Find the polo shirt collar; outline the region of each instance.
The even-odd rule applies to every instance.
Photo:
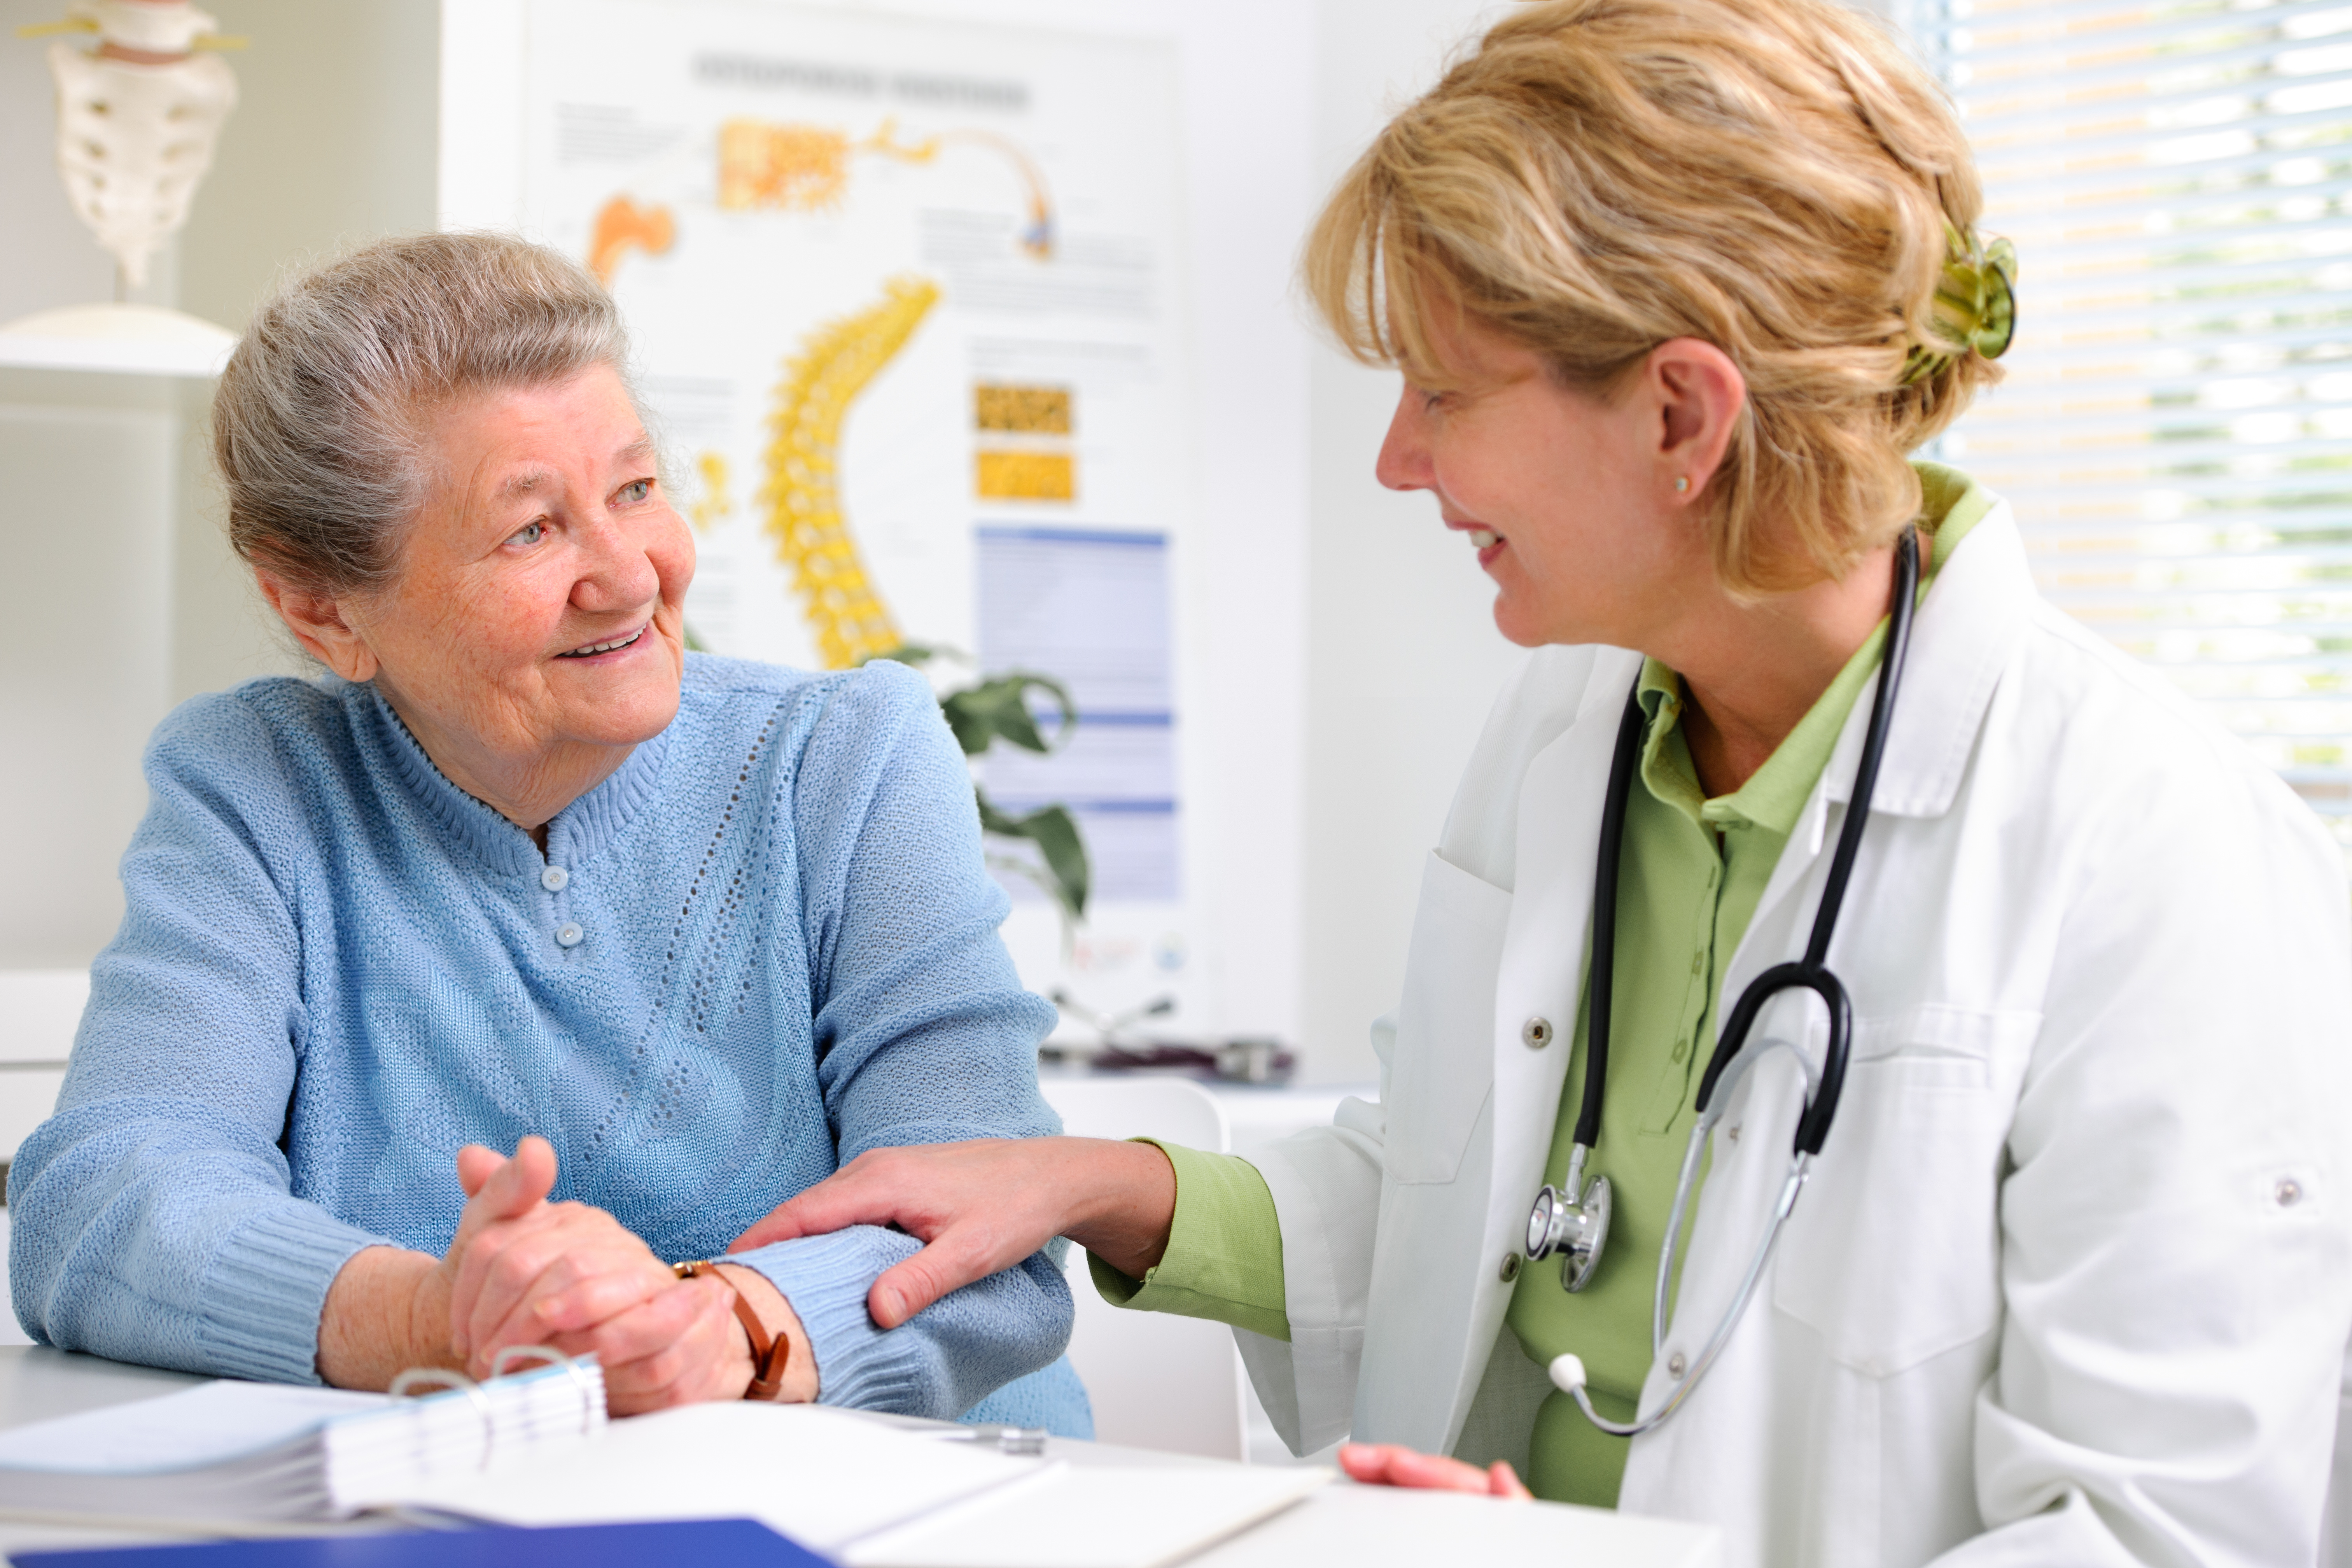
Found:
[[[1679,675],[1654,658],[1645,658],[1635,690],[1649,717],[1642,763],[1643,783],[1654,795],[1713,829],[1757,826],[1785,837],[1794,832],[1817,785],[1824,776],[1845,781],[1829,790],[1830,799],[1846,799],[1866,725],[1888,625],[1883,621],[1795,727],[1741,788],[1727,796],[1707,800],[1680,761],[1685,752],[1668,743],[1685,700]],[[1924,516],[1936,519],[1905,679],[1906,687],[1877,788],[1878,804],[1885,807],[1901,721],[1921,691],[1923,667],[1935,659],[1925,635],[1930,611],[1953,596],[1948,587],[1928,595],[1962,543],[2000,504],[1966,475],[1938,465],[1920,463]]]

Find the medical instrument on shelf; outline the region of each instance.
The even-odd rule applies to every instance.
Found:
[[[1728,1310],[1697,1356],[1677,1370],[1678,1386],[1656,1412],[1629,1423],[1615,1423],[1598,1413],[1587,1393],[1582,1361],[1572,1353],[1555,1357],[1548,1370],[1554,1384],[1573,1397],[1594,1426],[1625,1437],[1653,1429],[1678,1409],[1714,1363],[1748,1304],[1834,1117],[1847,1066],[1852,1023],[1851,998],[1825,961],[1865,826],[1907,650],[1919,572],[1916,533],[1907,528],[1897,543],[1895,591],[1882,671],[1851,796],[1803,959],[1770,967],[1744,990],[1729,1016],[1698,1088],[1696,1109],[1657,1267],[1653,1311],[1653,1355],[1663,1353],[1675,1260],[1706,1142],[1740,1079],[1772,1048],[1789,1048],[1806,1081],[1805,1109],[1796,1129],[1790,1168],[1764,1234]],[[1618,876],[1626,806],[1645,719],[1637,694],[1630,700],[1617,736],[1604,805],[1596,882],[1584,1086],[1569,1167],[1561,1187],[1544,1186],[1531,1208],[1526,1241],[1530,1262],[1561,1252],[1561,1286],[1573,1292],[1587,1284],[1606,1244],[1612,1202],[1606,1176],[1579,1187],[1598,1134],[1607,1066]],[[1785,990],[1813,991],[1826,1007],[1830,1037],[1818,1072],[1792,1043],[1775,1039],[1749,1054],[1742,1047],[1763,1005]]]

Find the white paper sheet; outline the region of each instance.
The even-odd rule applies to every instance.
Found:
[[[850,1568],[1160,1568],[1186,1558],[1289,1507],[1332,1479],[1330,1470],[1312,1468],[1259,1468],[1218,1464],[1178,1467],[1070,1467],[1039,1488],[954,1509],[942,1517],[858,1543],[841,1554]]]
[[[977,1493],[1038,1479],[1054,1462],[1006,1457],[974,1445],[912,1434],[865,1417],[823,1407],[732,1403],[688,1406],[614,1423],[601,1437],[552,1455],[526,1457],[487,1475],[430,1484],[412,1500],[422,1506],[497,1523],[531,1526],[720,1517],[752,1517],[815,1551],[833,1552],[847,1542]]]
[[[116,1405],[0,1432],[0,1469],[109,1475],[155,1473],[216,1465],[279,1446],[335,1418],[387,1405],[387,1395],[323,1388],[219,1381],[127,1405]]]

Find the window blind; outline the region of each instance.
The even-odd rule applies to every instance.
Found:
[[[2171,678],[2247,742],[2325,818],[2352,858],[2352,5],[2343,0],[1912,0],[1906,20],[1954,92],[1976,149],[1988,194],[1984,230],[2011,237],[2019,251],[2019,330],[2004,381],[1942,440],[1942,454],[2012,501],[2042,591],[2065,611]]]

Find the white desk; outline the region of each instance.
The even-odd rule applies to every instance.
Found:
[[[1396,1491],[1335,1483],[1261,1525],[1190,1559],[1186,1568],[1300,1568],[1301,1564],[1344,1563],[1349,1568],[1422,1568],[1435,1563],[1506,1560],[1516,1554],[1573,1568],[1711,1568],[1720,1558],[1714,1531],[1549,1504],[1509,1504],[1475,1498]],[[0,1346],[0,1428],[152,1396],[199,1379],[44,1348]],[[160,1541],[154,1534],[41,1527],[0,1521],[0,1552]],[[1050,1451],[1077,1466],[1114,1467],[1214,1464],[1158,1452],[1056,1439]]]

